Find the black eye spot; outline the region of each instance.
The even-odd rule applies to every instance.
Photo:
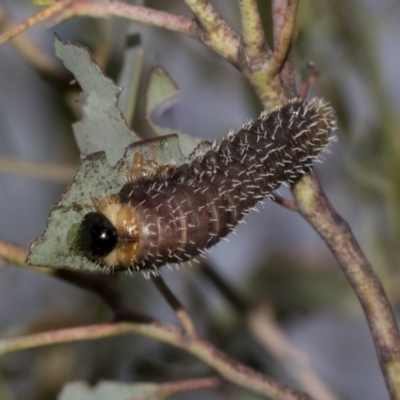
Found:
[[[102,214],[98,212],[91,212],[86,214],[81,223],[78,234],[78,245],[80,250],[89,257],[93,257],[98,258],[103,257],[110,253],[115,247],[117,243],[118,237],[117,231],[110,221]]]

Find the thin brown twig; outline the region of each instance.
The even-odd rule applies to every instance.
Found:
[[[295,82],[295,75],[294,70],[293,57],[291,47],[291,43],[287,51],[287,55],[283,61],[280,69],[278,69],[282,85],[284,86],[288,97],[296,97]],[[273,27],[274,49],[276,50],[279,45],[279,41],[281,36],[282,27],[284,26],[286,12],[288,4],[288,0],[272,0],[272,9]],[[276,73],[276,70],[271,72]]]
[[[49,18],[54,17],[53,23],[57,24],[75,16],[83,16],[100,17],[117,16],[178,32],[199,40],[233,64],[239,68],[238,53],[240,38],[207,1],[203,0],[186,0],[185,2],[197,18],[190,18],[140,6],[119,2],[99,2],[95,0],[61,0],[48,7],[9,30],[0,36],[0,44],[4,43],[29,28]]]
[[[319,74],[319,72],[317,71],[313,62],[309,62],[306,69],[308,74],[307,78],[301,82],[301,84],[298,93],[299,93],[299,97],[304,100],[306,98],[308,91],[309,87],[317,81]]]
[[[65,79],[65,74],[55,61],[38,45],[26,35],[21,34],[11,41],[11,43],[27,61],[32,66],[48,79],[60,81]],[[2,31],[7,31],[12,29],[16,25],[11,22],[2,6],[0,6],[0,27]]]
[[[25,266],[25,261],[28,252],[26,248],[0,239],[0,259],[5,260],[5,261],[16,265]]]
[[[53,17],[53,24],[58,24],[74,16],[85,16],[100,17],[117,16],[163,28],[182,33],[194,38],[196,37],[196,25],[194,19],[182,16],[175,15],[141,6],[135,6],[130,4],[119,2],[102,2],[87,0],[61,0],[44,9],[0,35],[0,44],[1,44],[13,38],[22,32],[43,21]]]
[[[200,41],[239,69],[240,69],[240,65],[238,55],[240,43],[240,37],[222,18],[212,5],[206,0],[184,0],[186,4],[194,14],[198,23],[197,28],[197,37]]]
[[[7,339],[0,340],[0,357],[13,352],[49,345],[87,340],[101,339],[117,335],[132,334],[139,334],[168,344],[186,351],[197,357],[217,371],[223,377],[233,383],[249,389],[254,392],[263,394],[275,400],[313,400],[310,396],[290,388],[256,371],[237,362],[210,344],[199,337],[190,341],[174,326],[160,322],[148,323],[134,323],[120,322],[71,328]]]
[[[265,37],[261,19],[259,13],[257,3],[255,0],[239,0],[239,6],[241,17],[242,30],[243,44],[244,42],[246,56],[252,58],[261,58],[266,57],[269,50]]]
[[[141,6],[137,6],[126,3],[116,1],[112,2],[101,2],[89,0],[83,1],[75,0],[62,12],[58,16],[55,20],[55,23],[59,23],[74,16],[88,16],[100,18],[111,16],[116,16],[147,24],[181,33],[194,38],[196,37],[195,24],[194,19],[165,12]]]
[[[28,266],[25,262],[28,252],[26,248],[0,239],[0,260],[7,263],[15,265],[22,266],[27,268],[47,275],[51,275],[55,274],[56,270],[42,267],[38,267]]]
[[[210,3],[204,0],[184,0],[194,14],[196,18],[190,18],[176,15],[148,8],[115,1],[104,3],[90,0],[82,1],[74,0],[71,5],[58,15],[54,22],[59,23],[74,16],[87,16],[98,17],[117,16],[178,32],[197,39],[237,67],[239,67],[238,56],[238,52],[240,41],[240,37],[233,30],[220,16],[215,10]]]
[[[68,328],[11,338],[0,339],[0,357],[10,353],[50,345],[80,341],[101,339],[109,337],[135,333],[144,335],[156,339],[162,337],[164,342],[171,344],[179,342],[180,337],[180,333],[179,329],[171,325],[159,323],[149,324],[144,324],[129,322],[116,322],[114,323],[103,323],[79,327]]]
[[[398,328],[392,309],[381,283],[365,257],[348,224],[335,210],[327,198],[314,174],[312,172],[296,183],[293,188],[293,194],[297,202],[300,212],[319,234],[328,246],[338,261],[345,275],[349,281],[358,297],[363,308],[372,334],[378,358],[385,381],[392,399],[400,399],[400,340]]]
[[[286,9],[280,31],[278,40],[274,49],[273,55],[270,61],[268,68],[272,75],[276,74],[283,68],[284,62],[287,57],[291,43],[293,31],[296,19],[299,0],[288,0]]]
[[[207,378],[189,379],[180,381],[161,384],[153,391],[151,393],[147,392],[142,395],[136,395],[129,400],[147,400],[150,398],[161,398],[168,397],[172,395],[180,393],[194,390],[205,389],[214,389],[219,387],[224,383],[221,379],[217,377],[211,377]]]
[[[292,211],[298,212],[298,208],[296,203],[293,201],[285,198],[275,193],[272,193],[270,199],[271,197],[271,200],[284,207]]]
[[[193,339],[199,336],[197,331],[192,320],[186,310],[177,298],[168,287],[160,275],[152,277],[152,281],[155,285],[158,290],[176,314],[183,328],[190,339]]]
[[[276,48],[278,44],[279,38],[283,23],[288,0],[272,0],[271,4],[272,12],[273,24],[272,28],[273,32],[273,48]]]
[[[60,183],[70,183],[72,180],[76,172],[76,166],[56,164],[45,162],[33,162],[0,155],[0,172],[4,173],[15,174]]]
[[[60,0],[42,10],[10,29],[3,33],[0,37],[0,45],[12,39],[24,31],[37,24],[48,19],[53,16],[59,12],[69,4],[69,0]]]

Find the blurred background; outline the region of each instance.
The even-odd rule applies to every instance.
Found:
[[[300,216],[269,201],[237,228],[237,234],[215,246],[205,265],[162,271],[162,275],[174,292],[187,307],[201,333],[214,344],[238,360],[295,387],[300,387],[282,361],[278,362],[250,334],[244,317],[215,286],[204,271],[211,267],[246,303],[265,306],[293,345],[303,352],[316,373],[339,400],[388,399],[365,318],[355,296],[333,257],[317,235]],[[295,35],[294,54],[298,83],[304,79],[308,62],[313,61],[319,73],[318,81],[310,88],[309,97],[322,96],[333,104],[339,119],[338,140],[314,168],[332,204],[350,224],[365,253],[382,281],[396,311],[400,300],[399,282],[400,196],[400,81],[398,75],[400,68],[400,2],[393,0],[349,0],[343,3],[332,0],[301,0]],[[0,47],[0,239],[26,245],[43,232],[50,209],[65,189],[79,161],[79,153],[73,137],[71,125],[78,117],[72,101],[56,72],[45,77],[23,51],[8,43]],[[181,351],[139,336],[131,336],[76,344],[51,346],[9,355],[0,360],[0,399],[54,400],[64,383],[83,379],[93,384],[101,380],[146,381],[162,382],[209,375],[213,372],[205,365]],[[143,44],[143,67],[133,128],[145,137],[151,134],[143,119],[143,104],[147,74],[152,67],[162,65],[180,88],[180,100],[157,121],[164,126],[203,138],[219,138],[260,113],[261,109],[254,93],[238,71],[196,41],[158,28],[138,24]],[[3,263],[0,267],[0,335],[6,337],[93,323],[110,319],[109,311],[95,296],[49,276]],[[43,53],[59,71],[64,71],[54,55],[53,34],[89,47],[107,74],[117,81],[122,63],[128,22],[120,19],[102,20],[77,18],[49,29],[43,24],[28,31],[26,35]],[[176,323],[173,313],[149,280],[138,274],[132,277],[120,274],[120,287],[137,309],[169,322]],[[6,19],[19,23],[39,10],[26,0],[1,0],[2,30]],[[231,385],[219,390],[181,394],[175,399],[255,399],[260,398]],[[212,4],[240,32],[240,21],[237,3],[215,0]],[[179,14],[191,15],[182,1],[155,1],[146,1],[145,5]],[[271,44],[270,1],[258,1],[268,39]],[[46,178],[46,172],[55,164],[61,167],[59,178]],[[33,162],[44,167],[36,175],[21,162]],[[281,194],[290,198],[290,191],[282,189]]]

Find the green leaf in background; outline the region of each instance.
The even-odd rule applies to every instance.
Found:
[[[10,386],[9,385],[5,378],[1,375],[0,376],[0,399],[3,400],[16,400],[16,397],[14,396]]]
[[[154,133],[158,136],[165,135],[171,133],[171,129],[167,128],[161,127],[154,123],[152,117],[156,114],[161,115],[168,109],[178,102],[177,96],[179,92],[179,88],[166,71],[161,67],[155,67],[150,73],[146,89],[145,112],[147,122]],[[174,132],[178,134],[181,150],[185,157],[189,156],[198,145],[202,142],[202,149],[206,150],[211,148],[211,144],[203,141],[199,138],[196,138],[181,132]]]
[[[162,389],[163,385],[148,383],[131,384],[114,382],[103,382],[92,388],[85,383],[73,383],[66,385],[60,394],[57,400],[160,400],[167,399],[170,395],[158,394]]]
[[[133,120],[136,107],[142,69],[143,59],[143,48],[141,44],[140,28],[138,23],[131,21],[128,28],[122,68],[118,80],[118,85],[124,88],[118,100],[118,106],[121,110],[128,124],[131,124]]]
[[[186,162],[181,152],[177,135],[169,135],[158,138],[151,139],[134,143],[127,147],[125,154],[114,168],[109,165],[104,152],[95,153],[84,157],[79,167],[72,184],[66,191],[59,202],[53,207],[44,234],[32,243],[27,260],[28,264],[39,266],[101,272],[99,265],[89,260],[80,253],[76,245],[78,228],[82,219],[87,212],[94,211],[92,197],[101,198],[107,194],[118,193],[126,181],[127,172],[131,169],[135,152],[141,154],[145,160],[155,160],[161,165],[174,163],[178,166]]]
[[[117,105],[121,89],[114,84],[109,78],[104,75],[99,67],[91,57],[88,51],[81,46],[65,43],[56,37],[55,42],[56,54],[73,74],[79,83],[83,91],[78,105],[82,119],[73,126],[76,140],[81,153],[85,155],[101,151],[105,151],[107,159],[110,165],[114,165],[120,160],[124,153],[125,147],[141,138],[129,129]]]

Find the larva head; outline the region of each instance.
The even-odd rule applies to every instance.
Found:
[[[81,223],[78,235],[78,245],[80,250],[88,257],[98,259],[106,256],[114,250],[118,242],[118,236],[117,231],[110,221],[101,213],[97,212],[91,212],[86,214]]]
[[[98,260],[102,265],[116,267],[128,267],[136,262],[140,241],[140,234],[135,210],[128,204],[120,204],[118,196],[108,196],[100,201],[95,201],[96,211],[86,214],[81,223],[78,234],[78,246],[82,253],[89,258]]]

